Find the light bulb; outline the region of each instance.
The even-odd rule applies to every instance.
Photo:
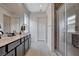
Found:
[[[40,5],[40,9],[42,6],[43,5]]]

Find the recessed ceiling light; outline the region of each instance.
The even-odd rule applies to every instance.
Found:
[[[41,3],[40,6],[41,7],[42,7]]]

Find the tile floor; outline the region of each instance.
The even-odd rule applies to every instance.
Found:
[[[49,51],[49,48],[48,48],[46,43],[44,42],[43,42],[37,41],[39,42],[31,42],[31,46],[27,53],[26,52],[25,56],[56,56],[56,54],[54,53],[51,54]]]
[[[25,56],[58,56],[54,53],[50,54],[51,53],[40,51],[41,50],[29,49],[27,53],[26,52]]]

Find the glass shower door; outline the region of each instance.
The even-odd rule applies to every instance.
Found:
[[[58,33],[57,31],[58,35],[57,41],[58,49],[57,47],[58,52],[62,55],[65,55],[65,4],[64,4],[57,10],[56,14],[57,12],[57,20],[58,24],[57,22],[58,26],[57,24],[58,28],[57,27],[58,31]]]

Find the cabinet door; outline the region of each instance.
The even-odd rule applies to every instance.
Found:
[[[28,38],[25,42],[25,53],[28,49],[29,47],[29,42]]]
[[[29,35],[29,49],[31,45],[31,35]]]
[[[16,55],[19,56],[23,56],[24,54],[24,43],[23,43],[17,47],[17,50]]]
[[[15,50],[12,50],[11,52],[6,55],[7,56],[15,56]]]
[[[8,51],[9,51],[13,49],[20,44],[20,40],[16,41],[8,45]]]
[[[6,54],[5,49],[5,47],[1,47],[0,50],[0,56],[2,56]]]

